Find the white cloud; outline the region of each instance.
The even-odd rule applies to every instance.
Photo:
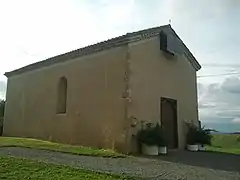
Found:
[[[205,18],[209,19],[223,16],[234,8],[235,8],[240,5],[240,2],[235,0],[227,0],[229,1],[221,0],[210,0],[212,1],[204,0],[199,1],[185,0],[180,0],[182,1],[176,0],[170,0],[171,8],[173,14],[183,14],[179,18],[183,17],[192,21],[193,19],[197,20]],[[191,14],[191,16],[188,15]],[[187,12],[186,10],[187,7]]]
[[[1,64],[4,64],[0,71],[7,71],[36,61],[43,60],[44,58],[75,49],[88,44],[94,43],[99,40],[101,40],[109,33],[102,31],[99,27],[100,25],[96,16],[83,4],[76,6],[75,1],[59,1],[55,0],[47,1],[46,0],[40,1],[16,1],[11,0],[7,1],[0,1],[0,20],[4,28],[0,29]]]
[[[233,119],[232,123],[233,121],[233,123],[240,124],[240,118],[234,118],[236,119]]]
[[[0,29],[0,50],[1,48],[0,61],[1,65],[0,72],[8,71],[45,58],[103,40],[109,38],[123,34],[129,31],[133,31],[154,26],[157,26],[168,23],[168,19],[172,19],[173,27],[176,27],[178,33],[183,36],[183,40],[187,40],[186,44],[190,46],[190,49],[197,53],[197,57],[202,57],[200,51],[202,47],[202,41],[198,38],[202,31],[203,26],[202,23],[209,19],[210,15],[218,17],[219,12],[225,14],[237,6],[237,2],[232,0],[228,1],[220,0],[221,1],[214,0],[210,2],[206,0],[194,2],[191,0],[167,0],[159,1],[157,0],[147,1],[125,0],[121,1],[99,0],[93,1],[81,0],[83,1],[73,0],[66,1],[60,0],[44,0],[40,1],[24,0],[20,1],[16,0],[0,1],[0,20],[3,28]],[[212,33],[206,27],[205,29],[209,35],[206,38],[214,37],[218,38],[218,33]],[[205,20],[203,15],[206,15]],[[198,45],[201,48],[197,49]]]
[[[225,91],[232,93],[240,93],[240,79],[237,77],[231,77],[233,78],[228,78],[223,82],[222,87]]]
[[[169,23],[171,18],[173,27],[196,57],[202,65],[203,69],[197,74],[201,76],[205,75],[229,73],[240,73],[240,66],[239,61],[240,51],[237,50],[240,39],[237,35],[240,30],[238,25],[240,1],[234,0],[203,0],[199,1],[185,0],[154,0],[148,1],[124,0],[120,1],[106,0],[98,0],[94,1],[84,0],[50,0],[43,0],[39,1],[27,0],[9,0],[7,1],[0,1],[0,20],[1,24],[0,33],[0,74],[43,59],[91,44],[129,32]],[[233,122],[233,118],[238,118],[234,114],[239,108],[239,76],[228,75],[203,78],[199,78],[199,99],[200,117],[207,121],[212,121]],[[5,87],[0,89],[0,96],[4,96]],[[0,75],[0,81],[6,82],[6,78]]]
[[[199,88],[201,89],[201,93],[199,93],[199,105],[200,119],[204,122],[225,123],[235,123],[240,116],[240,100],[239,102],[240,97],[239,88],[240,90],[239,82],[239,78],[235,76],[230,77],[226,78],[222,82],[211,84],[207,84],[199,83]]]
[[[0,99],[5,99],[6,87],[7,86],[5,81],[1,81],[0,79]]]

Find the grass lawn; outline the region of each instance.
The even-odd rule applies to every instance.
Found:
[[[57,143],[53,143],[53,142],[39,140],[27,138],[23,138],[5,137],[0,137],[0,147],[23,147],[28,148],[39,149],[55,151],[68,153],[80,155],[96,156],[107,157],[125,157],[125,156],[112,150],[98,149],[86,147],[69,145]]]
[[[40,162],[29,160],[11,157],[1,157],[0,155],[0,179],[3,180],[24,180],[28,179],[35,180],[96,180],[133,180],[134,178],[106,174],[93,172],[91,171],[81,170],[66,166],[60,165],[48,164]]]
[[[207,151],[220,152],[233,154],[237,154],[240,155],[240,149],[234,148],[220,148],[209,146],[205,147],[207,148]]]
[[[229,153],[234,154],[240,154],[240,135],[238,134],[214,134],[213,137],[212,141],[212,145],[207,147],[208,152],[209,151],[213,151]]]

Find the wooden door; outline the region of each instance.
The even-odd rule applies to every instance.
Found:
[[[165,139],[166,139],[168,148],[172,149],[174,148],[178,148],[178,133],[177,114],[177,101],[173,99],[165,98],[161,98],[161,121],[163,128]]]

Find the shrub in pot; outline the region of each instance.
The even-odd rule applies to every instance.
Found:
[[[167,147],[166,142],[164,136],[163,130],[161,126],[158,124],[155,126],[156,140],[157,138],[158,152],[160,154],[167,154]]]
[[[199,129],[197,133],[197,138],[198,148],[200,151],[204,151],[205,149],[205,145],[211,145],[212,136],[211,133],[212,130],[210,129],[206,129],[203,127]]]
[[[145,129],[143,129],[139,131],[137,135],[138,141],[139,142],[141,146],[141,150],[143,154],[148,155],[158,155],[158,148],[157,141],[156,132],[154,127],[148,127]]]
[[[187,124],[188,126],[187,141],[187,149],[190,151],[198,151],[197,137],[198,135],[198,128],[192,124]]]

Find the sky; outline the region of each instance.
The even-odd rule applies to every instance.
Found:
[[[2,74],[20,67],[75,49],[130,32],[167,24],[171,21],[171,25],[191,51],[202,66],[202,68],[198,73],[198,80],[199,118],[206,127],[215,128],[221,131],[240,131],[240,46],[240,25],[239,21],[240,17],[240,0],[203,0],[199,1],[187,0],[88,0],[20,0],[0,0],[0,99],[5,97],[7,79]]]

